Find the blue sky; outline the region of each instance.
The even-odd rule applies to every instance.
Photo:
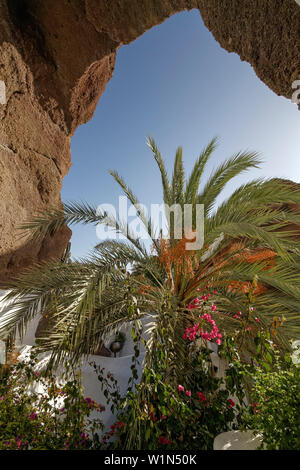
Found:
[[[240,150],[257,150],[264,161],[260,169],[253,170],[237,178],[224,190],[222,198],[226,197],[238,186],[247,180],[262,176],[269,177],[278,176],[300,182],[300,145],[299,140],[300,114],[295,104],[285,98],[276,95],[260,81],[249,64],[241,61],[237,54],[229,53],[222,49],[205,26],[197,10],[175,15],[162,24],[150,30],[133,43],[119,49],[114,74],[98,104],[94,117],[90,122],[78,128],[72,139],[72,166],[64,181],[62,195],[63,201],[86,201],[96,205],[106,203],[117,204],[120,191],[117,184],[108,173],[108,169],[116,169],[125,179],[144,204],[161,203],[162,195],[159,174],[150,151],[146,145],[146,135],[154,136],[171,173],[175,149],[182,144],[185,167],[188,173],[201,150],[214,135],[220,138],[219,146],[211,160],[207,174],[223,160]],[[98,241],[95,227],[73,226],[72,255],[76,257],[85,255]]]

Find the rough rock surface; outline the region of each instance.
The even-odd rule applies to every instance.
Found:
[[[238,54],[252,65],[257,74],[275,93],[291,98],[293,81],[300,78],[299,34],[300,18],[300,7],[292,0],[164,0],[0,0],[0,79],[6,83],[7,104],[0,107],[0,279],[6,279],[34,261],[61,255],[70,237],[70,231],[66,229],[54,237],[43,241],[39,246],[29,246],[24,239],[19,238],[18,225],[38,210],[60,204],[60,192],[63,178],[71,166],[70,139],[77,126],[91,119],[98,101],[113,73],[117,48],[131,42],[153,26],[162,22],[174,13],[187,9],[198,8],[206,25],[223,48]]]

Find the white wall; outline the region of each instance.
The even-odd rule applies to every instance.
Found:
[[[112,414],[110,406],[107,402],[101,387],[97,374],[94,369],[93,364],[101,368],[105,368],[104,374],[110,373],[117,380],[121,395],[125,395],[127,388],[129,379],[131,375],[131,369],[133,352],[133,342],[131,338],[131,324],[123,326],[123,331],[127,332],[128,343],[126,339],[125,345],[118,358],[92,355],[86,360],[82,361],[80,368],[84,392],[84,396],[92,398],[96,402],[105,406],[105,412],[101,413],[95,412],[91,413],[91,418],[101,418],[106,430],[109,430],[110,426],[116,421],[116,413]],[[46,353],[40,356],[40,361],[36,367],[36,371],[41,371],[46,365],[50,357],[50,353]],[[31,346],[25,346],[18,360],[25,360],[31,350]],[[142,363],[146,352],[141,352],[139,358],[139,365],[137,365],[139,379],[142,371]],[[62,376],[65,370],[61,368],[56,371],[56,376],[58,381],[62,381]],[[36,385],[33,391],[44,394],[45,390]],[[113,334],[106,344],[110,344],[114,337]],[[144,322],[146,331],[147,326],[147,322],[145,318]]]

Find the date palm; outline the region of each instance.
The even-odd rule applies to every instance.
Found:
[[[66,224],[82,223],[105,224],[126,236],[126,241],[103,241],[84,259],[63,263],[55,261],[37,264],[2,287],[10,289],[6,299],[14,301],[14,309],[1,319],[0,336],[13,340],[18,332],[22,335],[28,324],[39,312],[48,319],[49,327],[39,342],[40,350],[51,350],[53,363],[62,363],[70,354],[75,361],[83,355],[95,352],[101,345],[104,335],[127,321],[134,320],[138,327],[140,319],[146,312],[156,315],[151,325],[146,360],[150,366],[157,342],[165,341],[169,362],[168,375],[171,380],[184,375],[185,345],[183,338],[183,330],[193,319],[193,314],[187,310],[187,304],[201,292],[205,293],[207,283],[214,284],[218,294],[211,298],[218,309],[215,313],[219,326],[230,332],[241,327],[241,320],[234,317],[237,311],[249,314],[245,299],[250,284],[255,282],[256,308],[263,323],[269,324],[274,316],[286,318],[283,330],[285,334],[280,339],[284,344],[289,336],[296,337],[299,333],[300,294],[299,253],[296,236],[299,232],[300,216],[294,209],[294,204],[300,204],[300,190],[297,184],[277,179],[251,181],[241,186],[216,208],[216,200],[225,186],[236,176],[260,164],[258,154],[251,152],[240,152],[220,165],[203,184],[203,172],[216,146],[215,138],[203,150],[195,163],[190,176],[186,179],[182,156],[182,148],[177,148],[172,179],[168,176],[163,159],[154,140],[149,138],[148,143],[159,169],[162,182],[164,203],[168,205],[204,204],[204,246],[201,250],[187,252],[184,248],[185,240],[174,239],[174,219],[170,218],[168,227],[170,239],[164,238],[161,233],[155,234],[154,221],[143,211],[136,196],[117,172],[110,173],[136,208],[152,244],[152,251],[148,250],[143,242],[120,218],[98,212],[92,205],[73,203],[64,205],[63,209],[55,208],[39,214],[31,221],[23,225],[23,229],[29,230],[33,241],[52,234]]]

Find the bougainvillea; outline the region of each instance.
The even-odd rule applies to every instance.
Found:
[[[102,449],[103,445],[99,438],[103,428],[100,417],[105,408],[89,397],[85,397],[82,393],[79,375],[70,376],[65,384],[58,386],[53,375],[46,375],[35,370],[37,357],[33,355],[25,362],[20,362],[12,366],[0,366],[0,450],[43,450]],[[92,412],[100,413],[93,416]]]
[[[198,322],[193,324],[191,327],[186,328],[183,337],[186,341],[188,338],[191,342],[198,338],[201,338],[206,341],[215,341],[219,345],[221,344],[221,340],[222,336],[215,321],[207,310],[213,312],[217,312],[217,307],[213,302],[210,306],[207,303],[213,295],[210,293],[204,293],[203,295],[195,298],[188,304],[187,309],[189,311],[199,310]],[[208,331],[205,327],[206,322],[212,327]],[[214,289],[213,293],[215,296],[218,292]],[[196,291],[200,293],[199,287]]]
[[[190,327],[186,328],[183,338],[186,340],[194,341],[198,336],[204,340],[209,341],[215,341],[219,346],[221,343],[222,334],[220,333],[215,321],[209,313],[205,313],[199,317],[199,322]],[[211,331],[204,330],[203,326],[205,322],[211,325],[212,327]]]

